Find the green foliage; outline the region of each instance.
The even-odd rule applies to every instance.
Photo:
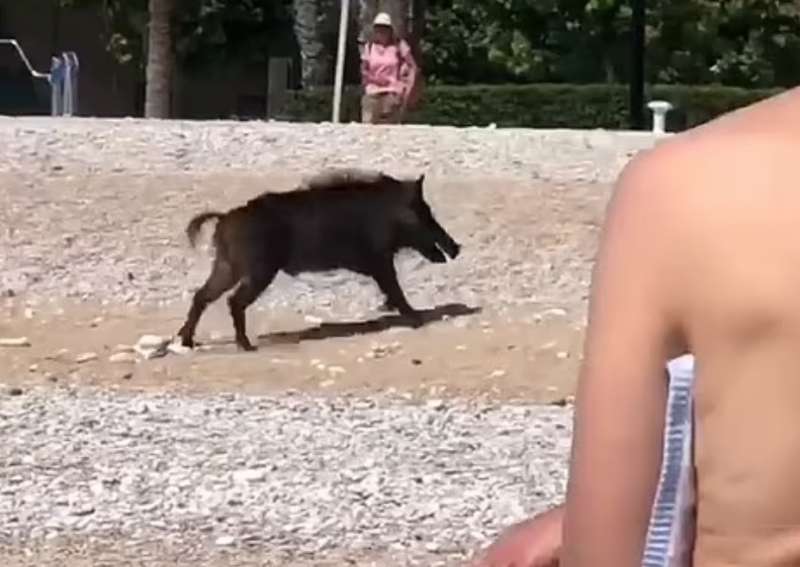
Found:
[[[648,37],[648,62],[653,77],[664,82],[717,83],[750,87],[783,86],[793,85],[800,71],[800,17],[799,4],[794,0],[740,0],[733,2],[722,2],[707,0],[656,0]]]
[[[210,65],[220,65],[232,61],[242,65],[265,62],[270,53],[283,55],[289,51],[293,38],[291,27],[291,0],[174,0],[173,24],[175,31],[175,54],[179,63],[188,69]],[[64,7],[93,8],[101,10],[107,25],[107,48],[120,63],[134,65],[143,72],[145,61],[145,42],[148,20],[148,0],[58,0]]]
[[[409,122],[458,126],[486,126],[493,123],[500,127],[551,128],[594,128],[623,129],[629,127],[627,86],[616,84],[568,85],[564,84],[532,84],[525,85],[431,86],[426,90],[423,107],[409,117]],[[745,106],[778,92],[773,89],[749,90],[731,87],[701,87],[674,85],[655,85],[647,89],[648,99],[662,99],[670,101],[676,108],[668,116],[668,129],[675,131],[698,125],[731,110]],[[295,92],[283,118],[301,121],[330,121],[332,89],[316,89]],[[343,93],[343,121],[359,121],[360,90],[352,86]]]
[[[148,5],[147,0],[58,0],[63,7],[70,8],[92,8],[100,11],[106,23],[106,48],[118,62],[137,66],[142,71],[144,67],[144,35],[147,29],[148,17],[147,13]]]
[[[630,2],[626,0],[429,0],[428,32],[422,45],[427,71],[432,81],[447,84],[493,83],[527,83],[537,81],[584,83],[597,82],[622,82],[627,81],[630,57]],[[795,0],[740,0],[725,2],[714,0],[647,0],[646,65],[648,81],[672,84],[721,84],[746,87],[786,86],[795,84],[800,72],[800,4]]]
[[[570,81],[575,82],[615,81],[627,55],[627,31],[630,25],[630,9],[627,1],[610,0],[430,0],[427,22],[428,33],[423,43],[426,65],[433,81],[451,84],[486,82]]]
[[[237,65],[264,64],[269,56],[284,55],[288,52],[293,41],[292,24],[292,0],[181,0],[180,9],[176,11],[176,52],[181,62],[187,67],[199,67],[211,64],[220,65],[235,61]]]
[[[421,42],[423,70],[429,85],[425,103],[414,118],[431,123],[477,124],[558,125],[559,117],[573,125],[626,125],[627,91],[618,85],[628,80],[630,56],[630,0],[428,0],[426,33]],[[646,63],[647,82],[662,85],[721,85],[750,88],[796,85],[800,72],[800,3],[796,0],[647,0]],[[247,66],[265,63],[269,56],[294,53],[294,14],[298,6],[317,8],[308,14],[324,13],[334,0],[257,0],[174,0],[175,53],[178,64],[191,71],[212,66]],[[107,48],[121,62],[143,70],[147,23],[147,0],[55,0],[66,6],[91,7],[102,11],[107,21]],[[682,105],[682,110],[673,114],[673,121],[697,123],[732,101],[746,100],[751,95],[716,89],[714,96],[701,94],[702,90],[675,86],[667,98]],[[325,119],[330,115],[326,98],[314,91],[294,97],[300,114]],[[305,40],[310,45],[332,45],[333,25],[311,26],[320,37]],[[358,94],[351,89],[344,115],[358,117]],[[303,66],[331,57],[330,50],[316,55],[306,49]],[[487,108],[481,98],[489,91],[498,103]],[[483,86],[452,90],[454,85],[503,85],[493,89]],[[561,84],[586,84],[582,89]],[[349,73],[358,74],[351,62]],[[547,83],[534,88],[530,83]]]
[[[533,82],[570,83],[624,83],[628,78],[630,54],[630,0],[427,0],[426,34],[421,43],[426,76],[431,84],[525,84]],[[796,0],[647,0],[646,69],[648,82],[668,84],[719,84],[748,87],[792,86],[800,75],[800,3]],[[286,55],[294,51],[293,16],[298,6],[313,7],[309,14],[329,14],[333,0],[175,0],[175,49],[178,62],[189,69],[215,65],[263,63],[270,54]],[[143,68],[148,0],[55,0],[66,6],[93,7],[103,12],[107,23],[107,46],[120,62]],[[320,38],[305,38],[308,44],[327,46],[325,55],[331,59],[337,26],[333,20],[322,26],[313,25]],[[310,65],[320,54],[313,55],[304,65]]]

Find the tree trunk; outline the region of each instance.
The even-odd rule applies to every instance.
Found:
[[[148,48],[147,53],[146,80],[145,118],[170,118],[171,83],[173,62],[172,53],[171,16],[173,0],[149,0]]]
[[[302,83],[304,87],[331,85],[333,80],[333,67],[336,48],[336,36],[338,32],[339,0],[295,0],[295,15],[294,22],[295,32],[300,50],[302,65]]]
[[[618,82],[617,79],[613,61],[609,52],[604,57],[603,65],[605,72],[605,82],[609,84],[615,84]]]

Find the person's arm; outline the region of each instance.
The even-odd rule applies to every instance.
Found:
[[[405,40],[401,40],[398,48],[401,56],[400,63],[399,76],[403,86],[403,95],[404,101],[407,94],[410,90],[416,77],[417,69],[417,64],[409,45]]]
[[[371,81],[370,72],[369,53],[370,53],[369,47],[370,47],[369,41],[363,45],[361,56],[361,81],[362,87],[366,87]]]
[[[680,270],[679,225],[675,193],[681,192],[678,168],[671,169],[665,160],[671,160],[671,149],[660,148],[647,155],[633,159],[621,176],[610,203],[593,276],[584,361],[579,375],[561,564],[565,567],[639,567],[660,470],[664,421],[668,393],[665,364],[684,348],[678,313],[682,280],[688,276]]]
[[[472,563],[471,567],[557,567],[559,563],[559,556],[562,544],[562,533],[564,514],[564,506],[559,506],[550,510],[509,527]]]

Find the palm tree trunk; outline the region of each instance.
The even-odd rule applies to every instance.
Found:
[[[328,85],[332,84],[333,76],[333,68],[336,39],[336,33],[338,29],[339,0],[295,0],[295,32],[300,50],[302,65],[302,83],[304,87],[310,87]]]
[[[145,107],[145,118],[170,118],[171,83],[173,62],[172,55],[171,14],[174,0],[149,0],[149,17]]]

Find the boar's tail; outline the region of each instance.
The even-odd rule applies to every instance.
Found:
[[[215,218],[220,219],[225,215],[223,213],[213,212],[204,212],[191,219],[186,228],[186,233],[191,247],[195,247],[197,236],[203,225],[208,221]]]

